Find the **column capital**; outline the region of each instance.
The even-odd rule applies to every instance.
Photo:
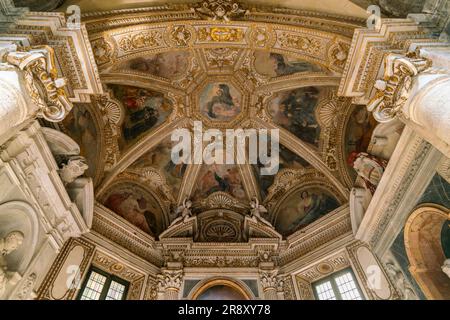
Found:
[[[279,283],[281,279],[280,278],[278,274],[279,269],[272,269],[270,270],[260,270],[259,275],[260,273],[260,280],[264,291],[271,289],[278,289]]]
[[[408,99],[413,83],[413,77],[430,68],[432,64],[431,60],[419,57],[416,53],[412,53],[405,55],[390,53],[384,59],[384,77],[375,81],[375,87],[377,91],[374,97],[368,102],[367,109],[372,112],[374,117],[377,121],[382,123],[392,121],[398,115],[402,113],[402,109]]]
[[[163,269],[161,273],[157,275],[158,285],[158,287],[161,291],[170,289],[173,290],[177,291],[181,288],[182,280],[184,274],[182,269],[173,270],[167,269]]]
[[[72,108],[72,104],[69,100],[64,90],[66,83],[65,78],[59,78],[56,66],[54,50],[48,46],[24,47],[19,47],[14,45],[12,46],[4,47],[0,49],[0,61],[15,67],[23,72],[23,78],[31,101],[35,104],[38,109],[37,116],[43,118],[48,121],[55,122],[62,121]]]

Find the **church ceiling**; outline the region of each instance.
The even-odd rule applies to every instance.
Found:
[[[63,123],[63,129],[77,141],[90,166],[88,174],[95,178],[97,200],[130,223],[155,237],[162,233],[177,216],[174,209],[186,199],[192,199],[194,213],[223,209],[239,213],[241,217],[202,218],[204,227],[199,239],[216,239],[221,231],[224,241],[242,241],[239,229],[243,223],[242,216],[249,213],[251,200],[255,198],[269,210],[264,216],[282,236],[289,236],[347,202],[349,191],[355,178],[346,161],[353,151],[366,151],[375,124],[362,107],[351,105],[350,100],[336,95],[350,45],[349,31],[356,26],[355,22],[338,23],[327,17],[316,17],[304,26],[294,26],[270,15],[258,21],[239,20],[225,21],[187,18],[181,22],[172,17],[176,11],[162,13],[152,12],[146,16],[137,10],[135,13],[111,12],[86,17],[87,28],[104,88],[104,95],[96,97],[88,104],[80,104]],[[227,129],[280,129],[280,168],[275,175],[260,175],[261,164],[250,164],[247,158],[244,164],[174,164],[171,160],[171,132],[179,127],[192,130],[194,121],[201,121],[203,129],[213,128],[223,132]],[[185,10],[179,10],[180,16],[190,16]]]

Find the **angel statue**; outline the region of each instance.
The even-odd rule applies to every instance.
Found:
[[[192,202],[186,198],[185,198],[180,206],[176,209],[175,213],[177,214],[177,218],[175,218],[172,222],[169,227],[170,227],[177,224],[181,222],[186,222],[189,217],[191,217],[192,213],[191,210]]]
[[[274,228],[270,222],[265,219],[261,216],[261,213],[266,213],[269,211],[262,205],[260,205],[258,200],[255,196],[251,201],[250,204],[251,208],[250,213],[254,221],[257,222],[258,220],[263,223],[272,228]]]
[[[4,238],[0,239],[0,298],[2,298],[6,290],[8,284],[14,285],[20,279],[20,275],[16,272],[12,272],[8,271],[6,261],[4,257],[8,255],[19,248],[23,244],[24,237],[23,233],[19,231],[12,231]]]

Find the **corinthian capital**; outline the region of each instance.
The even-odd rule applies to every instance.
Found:
[[[158,284],[158,286],[160,290],[169,289],[179,290],[181,287],[182,280],[183,274],[183,270],[179,269],[180,270],[172,270],[166,269],[162,271],[162,273],[157,276]]]
[[[377,92],[374,98],[367,104],[367,109],[372,112],[375,119],[379,122],[388,122],[394,119],[400,113],[402,108],[408,99],[412,84],[413,77],[417,75],[421,72],[431,67],[431,60],[418,57],[414,54],[407,56],[396,54],[388,54],[385,58],[384,65],[385,63],[384,78],[376,81],[375,86]]]
[[[277,289],[279,284],[280,279],[278,275],[278,269],[275,269],[271,270],[261,270],[260,273],[260,278],[261,284],[264,290],[271,289]]]
[[[66,84],[65,78],[58,78],[55,60],[54,51],[50,46],[28,47],[18,47],[14,46],[6,49],[0,50],[0,61],[16,67],[24,72],[24,78],[26,87],[32,101],[38,108],[38,116],[52,122],[57,122],[63,120],[67,114],[72,108],[72,104],[68,99],[63,88]]]

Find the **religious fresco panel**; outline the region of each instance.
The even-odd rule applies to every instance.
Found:
[[[62,122],[67,134],[80,146],[80,155],[86,158],[87,163],[89,167],[85,173],[86,176],[94,178],[97,172],[97,166],[100,154],[101,141],[99,137],[100,133],[94,120],[94,116],[87,106],[80,104],[73,108],[73,109]]]
[[[226,192],[237,199],[246,201],[247,199],[246,193],[243,185],[242,178],[237,165],[221,165],[214,164],[210,165],[205,165],[201,168],[197,178],[195,190],[193,194],[193,200],[201,200],[216,192]]]
[[[125,148],[129,144],[164,122],[171,113],[173,108],[172,104],[162,93],[147,89],[130,86],[118,85],[111,85],[115,98],[121,102],[125,111],[125,118],[122,127],[122,139],[120,143],[121,148]]]
[[[174,198],[177,199],[183,177],[187,167],[187,164],[182,163],[178,164],[173,163],[171,159],[171,153],[172,143],[170,139],[166,139],[161,143],[157,146],[148,152],[143,155],[137,160],[132,164],[131,168],[153,168],[158,170],[163,173],[166,179],[167,184],[172,188]]]
[[[324,92],[324,88],[314,87],[304,87],[277,93],[270,101],[268,107],[268,112],[274,122],[278,125],[284,128],[305,142],[318,147],[319,143],[321,129],[316,117],[315,112],[321,96]]]
[[[172,51],[168,52],[147,55],[144,57],[136,57],[121,64],[115,69],[125,72],[130,71],[134,73],[145,74],[167,79],[175,79],[184,75],[187,71],[190,63],[191,55],[188,51]]]
[[[331,195],[319,188],[313,188],[301,189],[294,192],[286,198],[278,209],[278,214],[275,223],[275,228],[284,236],[288,236],[298,230],[303,228],[322,217],[328,213],[339,207],[339,202]]]
[[[145,232],[156,237],[163,231],[163,211],[157,201],[152,194],[141,187],[132,183],[124,183],[114,186],[103,198],[103,205],[110,209],[114,212]]]
[[[272,78],[283,76],[291,75],[296,73],[313,72],[318,72],[322,71],[322,68],[318,66],[302,60],[300,59],[287,56],[277,53],[260,50],[256,50],[253,54],[254,62],[254,67],[257,72],[262,75]]]

